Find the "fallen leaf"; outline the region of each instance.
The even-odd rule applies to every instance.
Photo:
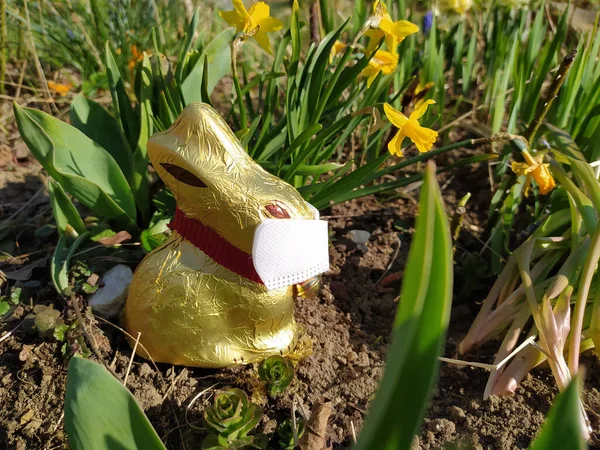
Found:
[[[119,244],[123,242],[131,239],[133,237],[126,231],[121,231],[115,234],[115,235],[103,238],[98,240],[98,242],[102,244],[102,245],[111,246]]]

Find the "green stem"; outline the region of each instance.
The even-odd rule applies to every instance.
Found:
[[[585,262],[580,281],[571,327],[571,339],[569,351],[569,368],[572,374],[577,373],[579,359],[581,340],[581,336],[586,305],[592,281],[596,267],[600,258],[600,226],[598,226],[592,238],[592,245]]]
[[[535,117],[529,126],[524,135],[527,141],[531,142],[549,110],[554,100],[558,95],[559,92],[574,61],[577,51],[575,50],[565,57],[556,73],[556,74],[546,98],[543,102],[539,104]]]
[[[240,85],[239,78],[237,70],[237,52],[240,47],[243,43],[240,39],[236,38],[232,41],[231,48],[231,65],[233,81],[234,87],[236,92],[236,96],[240,112],[240,129],[244,129],[247,128],[247,121],[246,112],[244,104],[242,90]]]
[[[6,0],[0,0],[0,94],[4,94],[5,85],[6,63],[7,34],[6,29]]]

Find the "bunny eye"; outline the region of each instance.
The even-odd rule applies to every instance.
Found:
[[[264,206],[268,216],[277,219],[289,219],[290,215],[283,205],[278,202],[274,202]]]
[[[165,169],[169,174],[179,181],[185,184],[195,187],[207,187],[206,185],[202,180],[192,173],[181,167],[174,164],[161,163],[161,167]]]

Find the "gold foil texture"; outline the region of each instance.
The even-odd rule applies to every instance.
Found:
[[[130,287],[125,313],[127,331],[134,337],[140,332],[140,342],[150,355],[138,347],[138,354],[165,363],[216,368],[257,361],[273,354],[285,354],[293,348],[298,330],[293,315],[295,286],[268,292],[264,285],[250,281],[220,265],[174,231],[167,242],[146,256],[137,269]],[[169,130],[154,135],[148,142],[148,155],[158,174],[173,193],[179,209],[188,217],[202,223],[239,249],[251,255],[254,232],[258,224],[266,218],[272,218],[273,204],[283,208],[291,219],[313,219],[313,215],[307,204],[292,186],[265,171],[251,159],[222,118],[207,104],[195,103],[187,106]]]

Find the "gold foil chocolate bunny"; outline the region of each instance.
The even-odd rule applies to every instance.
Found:
[[[260,360],[270,355],[290,352],[295,342],[298,327],[293,317],[295,285],[327,269],[327,223],[318,220],[318,214],[292,186],[265,171],[251,159],[221,117],[209,105],[197,103],[188,106],[169,130],[154,135],[148,142],[148,155],[158,174],[173,193],[177,203],[176,215],[170,227],[173,231],[167,242],[146,256],[137,269],[130,287],[125,313],[127,330],[135,337],[140,332],[140,342],[156,362],[215,368]],[[320,262],[315,262],[303,250],[319,254]],[[142,356],[149,357],[144,351],[137,350]]]

